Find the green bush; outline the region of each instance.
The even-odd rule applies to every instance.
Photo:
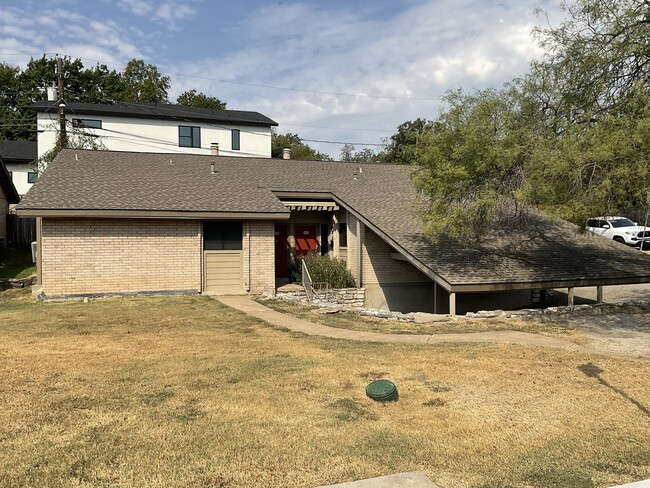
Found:
[[[305,259],[313,283],[316,284],[326,283],[331,288],[346,288],[355,286],[354,277],[347,268],[345,262],[341,260],[331,259],[327,256],[314,255],[310,254]]]

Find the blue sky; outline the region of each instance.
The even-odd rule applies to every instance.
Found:
[[[535,8],[542,8],[554,26],[566,17],[559,0],[449,0],[299,1],[131,0],[3,0],[0,9],[0,61],[22,66],[32,57],[56,53],[82,59],[86,67],[100,62],[120,71],[129,59],[140,58],[155,65],[172,79],[171,100],[184,90],[193,88],[226,101],[229,108],[259,111],[279,122],[279,132],[297,132],[303,139],[378,144],[395,132],[400,123],[420,117],[434,119],[441,105],[440,98],[448,89],[461,88],[470,90],[499,85],[526,72],[529,61],[543,54],[529,34],[533,27],[547,22],[546,17],[534,15]],[[335,157],[339,155],[340,145],[309,141],[312,146]]]

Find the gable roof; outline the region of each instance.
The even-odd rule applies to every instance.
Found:
[[[252,111],[226,110],[190,107],[175,104],[118,102],[111,104],[98,104],[71,102],[66,104],[66,113],[76,115],[117,116],[144,119],[168,119],[182,121],[190,121],[212,123],[221,123],[263,126],[278,126],[276,122],[262,114]],[[47,112],[58,113],[58,102],[44,101],[38,101],[30,104],[29,108],[41,112]]]
[[[0,159],[0,187],[3,191],[3,193],[9,204],[14,204],[19,203],[20,197],[16,190],[11,178],[7,170],[4,162],[1,156]]]
[[[37,141],[15,141],[5,140],[0,142],[0,157],[7,163],[29,163],[37,159]]]
[[[211,156],[78,150],[61,151],[20,204],[17,210],[23,215],[128,216],[182,218],[252,218],[287,219],[290,213],[277,195],[286,192],[297,196],[318,194],[330,196],[406,257],[410,262],[449,291],[464,292],[650,282],[650,256],[598,236],[580,234],[573,224],[551,220],[539,214],[533,214],[526,229],[492,232],[478,242],[443,238],[433,245],[423,233],[423,225],[415,208],[416,192],[410,180],[410,168],[396,165],[361,165],[350,163]],[[211,174],[211,161],[215,163],[216,174]]]

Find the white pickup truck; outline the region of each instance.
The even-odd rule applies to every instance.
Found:
[[[586,229],[589,231],[631,246],[641,246],[643,242],[644,248],[650,247],[650,225],[646,228],[624,217],[595,217],[587,220]]]

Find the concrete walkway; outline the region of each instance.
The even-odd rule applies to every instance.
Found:
[[[315,323],[275,311],[253,300],[247,296],[215,296],[214,298],[227,306],[231,307],[276,326],[288,328],[292,331],[314,336],[320,336],[338,339],[372,342],[426,344],[461,342],[470,343],[497,343],[529,345],[557,348],[572,351],[589,352],[587,349],[568,341],[519,331],[501,331],[466,333],[455,333],[426,335],[422,334],[392,334],[358,331],[331,327]]]

